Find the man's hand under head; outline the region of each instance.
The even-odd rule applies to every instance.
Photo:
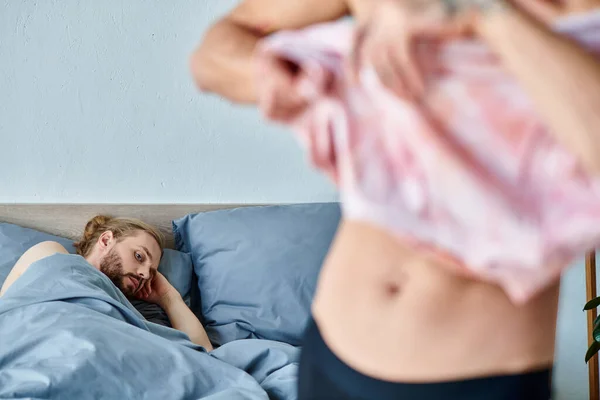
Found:
[[[135,297],[142,300],[157,304],[165,311],[173,327],[187,334],[189,338],[192,342],[202,346],[208,351],[212,351],[213,347],[201,323],[200,322],[184,301],[179,293],[168,281],[161,273],[157,271],[152,279],[145,282],[143,287],[135,294]]]
[[[152,279],[147,280],[134,296],[139,299],[152,303],[157,304],[164,308],[163,303],[167,302],[169,298],[180,296],[176,290],[161,273],[157,271]]]

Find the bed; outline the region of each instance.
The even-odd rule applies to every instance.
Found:
[[[190,398],[223,399],[295,399],[297,370],[303,327],[307,320],[320,266],[335,232],[340,216],[338,204],[333,203],[264,206],[208,205],[0,205],[0,285],[16,260],[31,245],[47,240],[57,240],[72,252],[72,240],[78,238],[87,220],[97,214],[138,218],[159,227],[168,241],[160,269],[180,292],[205,326],[215,350],[210,352],[190,342],[187,336],[149,317],[142,304],[134,305],[122,296],[104,275],[89,267],[83,259],[74,255],[53,256],[32,265],[0,301],[0,398]]]

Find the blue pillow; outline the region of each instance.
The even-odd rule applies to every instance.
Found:
[[[59,243],[65,247],[70,253],[75,254],[75,249],[71,240],[23,227],[6,223],[0,223],[0,286],[2,285],[12,268],[23,253],[36,244],[46,241],[54,241]],[[185,298],[189,297],[193,274],[192,269],[192,264],[190,255],[173,250],[165,249],[163,257],[159,266],[159,269],[169,281],[181,294]]]
[[[159,270],[182,296],[187,302],[191,292],[193,273],[193,266],[190,254],[170,249],[165,249],[159,266]]]
[[[191,254],[201,299],[201,309],[208,333],[213,343],[220,345],[237,339],[250,338],[270,339],[299,346],[306,322],[310,315],[310,308],[322,262],[328,250],[340,219],[340,209],[338,203],[281,206],[249,207],[189,215],[173,223],[177,249]]]

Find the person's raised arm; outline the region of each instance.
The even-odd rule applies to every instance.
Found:
[[[287,1],[273,0],[245,0],[226,16],[214,24],[206,33],[200,45],[191,57],[190,64],[192,74],[197,85],[201,90],[218,94],[234,102],[243,103],[255,103],[257,99],[255,85],[256,76],[253,61],[253,55],[256,44],[260,39],[273,32],[289,29],[298,29],[312,24],[335,20],[349,13],[346,0],[291,0]]]
[[[570,39],[552,32],[542,23],[528,14],[513,7],[507,7],[498,10],[482,18],[478,28],[479,33],[500,57],[507,68],[519,81],[532,99],[540,115],[560,142],[572,151],[590,172],[596,174],[600,173],[600,61]],[[520,0],[521,7],[533,9],[534,3],[529,0]],[[587,10],[595,8],[589,0],[585,0],[588,4]]]
[[[169,295],[164,297],[159,304],[167,314],[173,328],[185,333],[193,343],[203,346],[208,351],[212,351],[213,347],[203,326],[193,312],[192,312],[178,293],[174,292]]]

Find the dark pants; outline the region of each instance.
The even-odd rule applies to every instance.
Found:
[[[408,384],[383,381],[366,376],[348,367],[329,350],[322,338],[315,322],[311,320],[305,334],[299,373],[299,400],[334,400],[338,399],[361,400],[445,400],[449,399],[470,400],[549,400],[551,396],[551,369],[517,375],[496,376],[458,381],[421,384]]]

